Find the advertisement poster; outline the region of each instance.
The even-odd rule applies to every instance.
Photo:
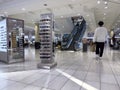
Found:
[[[7,37],[6,24],[6,19],[0,22],[0,51],[3,52],[7,52]]]

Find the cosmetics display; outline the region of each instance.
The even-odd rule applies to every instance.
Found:
[[[19,19],[10,18],[6,18],[2,21],[0,21],[0,61],[10,64],[10,63],[23,62],[24,60],[24,46],[23,48],[24,41],[23,43],[24,39],[24,32],[23,34],[24,28],[24,21]]]
[[[45,17],[45,16],[41,18],[40,23],[40,27],[39,25],[40,29],[40,33],[39,31],[40,39],[41,46],[40,51],[40,56],[41,62],[46,63],[50,63],[52,58],[52,45],[51,34],[52,36],[51,32],[52,28],[51,30],[51,24],[52,22],[50,17],[48,16]],[[49,38],[44,38],[47,37]]]
[[[54,62],[54,58],[53,45],[52,38],[53,24],[53,15],[51,14],[43,14],[42,13],[40,22],[39,27],[40,31],[39,32],[40,41],[41,45],[40,52],[40,57],[41,63],[37,66],[41,68],[45,68],[49,69],[57,64]]]

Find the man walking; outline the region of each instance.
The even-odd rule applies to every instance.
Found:
[[[101,60],[102,55],[103,57],[104,45],[107,38],[107,30],[104,26],[103,28],[104,22],[103,21],[99,21],[98,25],[100,26],[96,28],[94,35],[93,42],[96,43],[96,58]]]

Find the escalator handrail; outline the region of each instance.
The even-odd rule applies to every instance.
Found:
[[[83,19],[80,24],[79,26],[75,26],[73,30],[71,33],[71,34],[68,41],[67,40],[66,47],[64,48],[68,48],[70,45],[74,37],[77,33],[78,32],[78,28],[81,26],[84,21],[84,19]],[[74,33],[73,34],[74,31],[76,32]],[[74,30],[74,29],[75,29],[76,30]]]

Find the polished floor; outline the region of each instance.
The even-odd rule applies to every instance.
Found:
[[[83,53],[82,51],[77,52],[63,51],[56,51],[55,57],[55,61],[56,61],[58,65],[54,69],[48,70],[37,69],[37,63],[39,63],[40,62],[39,57],[39,53],[36,53],[35,55],[35,50],[30,48],[29,48],[25,50],[26,54],[26,62],[7,65],[6,64],[0,63],[0,90],[120,90],[120,51],[118,50],[112,50],[108,48],[107,47],[105,51],[102,60],[96,60],[95,58],[95,54],[92,52],[88,51],[87,53]]]

